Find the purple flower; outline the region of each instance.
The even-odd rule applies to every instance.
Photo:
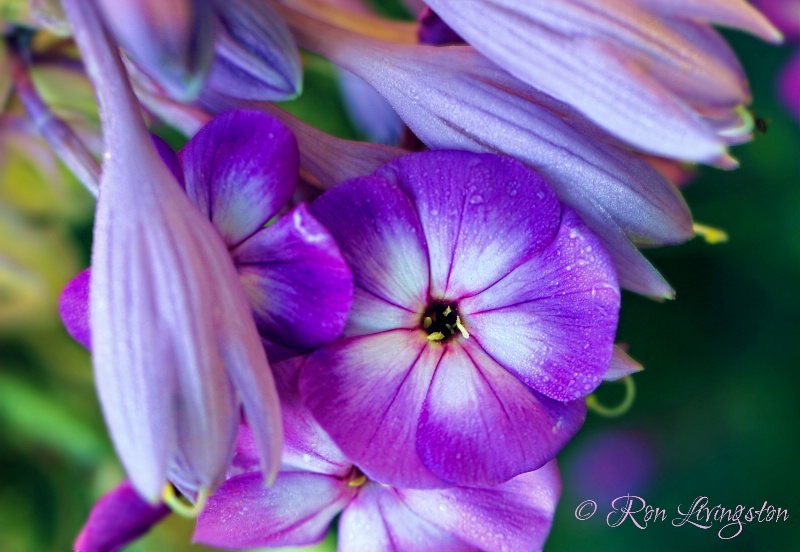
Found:
[[[213,0],[217,31],[215,39],[215,57],[203,92],[223,93],[238,98],[270,101],[291,99],[300,93],[302,80],[302,66],[298,50],[286,25],[268,3],[260,0]]]
[[[419,22],[418,39],[420,44],[439,46],[463,44],[466,42],[451,28],[430,8],[426,7],[420,14],[418,18]]]
[[[561,205],[539,175],[512,159],[461,152],[436,151],[409,155],[388,164],[371,176],[348,181],[325,193],[312,207],[312,212],[333,234],[354,274],[355,297],[343,338],[312,353],[304,368],[299,387],[312,412],[342,450],[370,478],[393,486],[423,488],[446,484],[493,485],[542,466],[553,457],[582,424],[585,412],[582,399],[600,383],[611,360],[620,297],[615,271],[603,246],[572,210]]]
[[[343,329],[352,297],[352,276],[331,236],[309,212],[304,204],[291,209],[269,226],[264,227],[286,204],[294,192],[298,177],[298,151],[295,139],[283,124],[265,113],[236,111],[218,116],[196,134],[179,154],[188,195],[201,211],[207,214],[228,247],[255,317],[260,332],[272,351],[277,345],[282,349],[308,350],[335,339]]]
[[[233,111],[216,117],[203,127],[176,156],[161,140],[156,141],[162,158],[188,193],[189,198],[212,223],[230,252],[263,341],[272,359],[294,355],[330,342],[342,333],[352,298],[352,276],[334,240],[303,204],[288,210],[286,205],[294,192],[298,176],[298,148],[292,133],[275,118],[261,112]],[[87,270],[74,279],[64,291],[61,301],[62,318],[72,336],[89,348],[88,322],[85,314],[89,274]],[[286,211],[271,224],[266,226],[282,209]]]
[[[800,121],[800,51],[798,51],[784,67],[779,78],[778,84],[780,95],[785,105],[796,118]]]
[[[177,97],[194,97],[199,91],[212,61],[214,49],[213,36],[214,26],[210,0],[176,0],[166,3],[159,0],[97,0],[98,7],[117,42],[139,66],[152,76],[171,94]]]
[[[105,34],[93,5],[69,0],[63,2],[100,100],[106,150],[95,222],[89,309],[95,379],[104,416],[121,461],[138,493],[154,502],[168,477],[183,487],[205,492],[216,487],[224,478],[233,450],[242,407],[259,445],[263,470],[268,480],[277,471],[281,440],[280,414],[273,380],[244,290],[225,243],[209,221],[188,198],[175,175],[176,167],[163,164],[141,120],[137,101],[127,81],[122,65]],[[245,228],[233,222],[225,235],[244,239],[257,234],[258,227]],[[223,203],[230,188],[220,181],[217,200]],[[257,193],[251,200],[261,208],[266,200]],[[231,177],[235,173],[219,170],[220,175]],[[240,169],[234,162],[226,167]]]
[[[693,235],[690,213],[679,192],[654,169],[570,106],[558,101],[514,78],[468,46],[438,47],[390,44],[358,36],[290,11],[283,12],[301,45],[320,53],[366,80],[387,98],[415,134],[428,146],[435,149],[463,149],[478,152],[502,153],[520,159],[545,176],[561,200],[574,209],[603,240],[615,260],[623,286],[636,292],[659,297],[671,297],[674,292],[632,244],[651,245],[682,242]]]
[[[507,0],[430,0],[427,4],[462,37],[482,53],[522,81],[577,108],[584,115],[620,139],[647,153],[691,161],[720,162],[725,151],[725,140],[718,136],[716,127],[704,119],[707,111],[732,110],[751,101],[745,76],[733,52],[708,23],[717,22],[747,30],[769,41],[780,41],[780,34],[759,12],[743,1],[725,2],[667,2],[663,0],[628,1],[562,0],[515,2]]]
[[[302,70],[298,51],[285,24],[267,3],[256,0],[177,0],[165,3],[158,0],[98,0],[99,8],[115,39],[131,59],[169,95],[180,100],[192,100],[203,91],[229,94],[239,98],[269,100],[284,100],[298,95],[301,86]]]
[[[92,509],[89,518],[76,539],[74,546],[75,552],[113,552],[134,541],[149,531],[151,527],[168,515],[171,511],[165,504],[153,506],[143,500],[132,486],[126,481],[102,497]]]
[[[800,40],[800,0],[755,0],[755,4],[783,34],[785,38],[789,41],[795,42]]]
[[[239,111],[218,116],[203,128],[176,157],[163,142],[157,141],[159,152],[194,204],[211,222],[230,253],[223,263],[234,262],[239,281],[252,311],[263,343],[274,358],[293,355],[331,341],[342,332],[352,297],[352,277],[333,239],[302,205],[291,210],[269,227],[264,227],[287,202],[294,190],[297,179],[298,153],[294,137],[279,121],[263,113]],[[88,269],[69,284],[61,298],[61,313],[68,330],[80,342],[89,347],[88,299],[89,275]],[[213,486],[212,482],[200,480],[185,468],[190,456],[201,454],[224,455],[224,446],[222,451],[207,450],[200,446],[175,458],[168,477],[186,491]],[[214,298],[214,288],[207,284],[197,290]],[[234,432],[239,417],[234,410],[230,414]],[[204,316],[214,323],[215,315],[208,311]],[[254,394],[253,401],[269,399]],[[217,477],[225,470],[217,464]],[[180,365],[176,369],[185,370],[188,366]]]
[[[483,489],[459,487],[436,490],[416,490],[388,486],[367,478],[321,429],[297,395],[297,373],[303,360],[294,359],[275,366],[285,422],[284,464],[272,487],[266,488],[261,475],[252,469],[258,464],[248,427],[242,428],[231,478],[217,490],[198,519],[194,540],[206,544],[229,548],[296,546],[312,544],[322,539],[334,517],[340,514],[338,535],[340,552],[404,550],[408,551],[439,550],[467,551],[478,550],[541,550],[550,527],[561,487],[556,465],[551,462],[535,472],[522,474],[496,487]]]

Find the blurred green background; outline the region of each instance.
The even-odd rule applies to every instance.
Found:
[[[774,77],[792,52],[791,47],[771,47],[738,34],[728,34],[752,80],[755,113],[770,123],[767,132],[750,144],[733,149],[743,166],[733,173],[704,168],[684,191],[697,221],[727,230],[730,242],[713,246],[700,241],[647,253],[677,290],[677,300],[661,304],[626,293],[618,337],[647,369],[635,377],[638,393],[634,407],[622,418],[608,419],[590,414],[585,428],[559,457],[565,488],[547,551],[691,550],[800,551],[800,442],[798,428],[800,418],[800,234],[800,127],[776,100]],[[92,200],[35,140],[13,103],[0,124],[0,488],[0,552],[68,551],[93,502],[121,478],[93,393],[89,356],[63,332],[56,314],[56,299],[66,281],[89,262]],[[700,495],[709,497],[709,505],[760,507],[764,501],[790,511],[788,522],[746,524],[737,538],[722,541],[717,535],[721,523],[706,531],[692,526],[673,527],[668,522]],[[304,96],[287,107],[294,112],[335,135],[357,137],[342,110],[330,66],[309,56]],[[629,521],[614,529],[606,524],[611,499],[631,493],[668,512],[667,520],[639,530]],[[192,523],[173,516],[130,551],[204,550],[188,544]],[[599,503],[594,518],[577,521],[575,507],[589,498]],[[600,396],[610,403],[618,399],[620,386],[610,383]],[[330,539],[323,548],[334,549]]]

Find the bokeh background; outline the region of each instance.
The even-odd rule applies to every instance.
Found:
[[[618,337],[646,370],[635,376],[637,395],[633,408],[621,418],[607,419],[590,413],[584,429],[560,455],[564,491],[547,551],[693,550],[800,551],[800,184],[800,126],[778,100],[775,85],[777,72],[793,53],[792,46],[772,47],[737,33],[727,33],[750,77],[755,100],[751,108],[769,127],[750,144],[733,149],[742,167],[730,173],[703,167],[684,191],[697,221],[727,230],[730,242],[711,246],[699,239],[682,246],[649,251],[648,255],[677,290],[677,300],[661,303],[625,294]],[[0,97],[8,106],[0,121],[0,552],[68,551],[93,502],[122,478],[101,418],[94,393],[89,356],[66,335],[57,318],[56,301],[62,286],[89,261],[92,200],[37,140],[13,97],[6,101],[7,79],[0,70]],[[345,137],[358,137],[343,110],[333,70],[320,59],[308,57],[304,96],[286,107],[324,130]],[[760,507],[765,502],[789,511],[788,521],[745,524],[739,536],[728,541],[718,538],[719,522],[707,531],[691,526],[674,527],[668,522],[701,495],[709,498],[709,505]],[[81,113],[81,124],[96,124],[96,115],[85,83],[43,63],[34,73],[42,93],[66,113]],[[668,519],[641,530],[628,521],[613,529],[605,523],[613,498],[633,494],[668,512]],[[136,552],[206,550],[189,544],[193,523],[173,516],[129,550]],[[594,518],[577,521],[575,507],[589,498],[599,505]],[[610,404],[620,399],[622,386],[608,383],[599,395]],[[158,130],[178,147],[184,138],[168,128]],[[334,550],[332,537],[318,549]]]

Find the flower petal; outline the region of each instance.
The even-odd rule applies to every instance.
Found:
[[[585,413],[584,401],[561,403],[547,398],[529,389],[490,357],[472,340],[460,340],[447,345],[436,370],[422,410],[417,433],[417,449],[424,464],[437,476],[460,485],[489,486],[504,482],[522,473],[537,469],[553,458],[583,424]]]
[[[284,469],[307,471],[336,476],[345,476],[352,468],[352,463],[342,452],[314,418],[311,412],[302,400],[298,388],[299,378],[304,361],[304,357],[297,357],[275,364],[273,368],[280,397],[285,439],[282,458]]]
[[[553,399],[563,401],[578,399],[587,395],[599,385],[610,363],[617,323],[620,297],[616,276],[608,256],[599,240],[590,232],[573,211],[566,209],[558,236],[541,255],[534,257],[484,292],[465,299],[459,305],[464,324],[487,353],[527,385]]]
[[[176,475],[182,486],[212,489],[223,479],[234,450],[240,410],[236,391],[241,392],[246,412],[279,427],[264,447],[263,458],[281,444],[277,399],[266,358],[228,250],[211,224],[192,204],[169,169],[161,161],[141,118],[139,106],[121,62],[107,39],[93,5],[71,0],[63,3],[99,97],[107,147],[95,222],[90,297],[90,313],[95,379],[103,412],[118,454],[138,492],[152,501],[161,493],[168,472]]]
[[[151,134],[151,139],[161,160],[167,167],[173,175],[178,183],[185,187],[185,181],[180,161],[174,150],[172,148],[167,142],[158,136]]]
[[[243,292],[240,297],[226,299],[231,304],[242,301],[235,309],[225,309],[219,323],[219,347],[226,366],[227,373],[241,401],[245,419],[252,430],[261,461],[261,470],[269,482],[279,470],[283,438],[279,400],[272,372],[266,358],[265,351],[257,337],[256,329],[251,318],[244,318],[235,312],[247,307]],[[233,418],[238,422],[239,416]]]
[[[724,154],[724,146],[693,113],[690,107],[666,91],[656,78],[641,69],[647,63],[657,64],[657,56],[645,55],[641,64],[634,56],[641,49],[666,48],[680,42],[659,21],[629,3],[622,5],[608,3],[615,18],[601,17],[601,8],[594,4],[589,9],[576,0],[520,3],[503,0],[480,1],[476,0],[429,0],[429,4],[455,31],[484,55],[524,82],[575,107],[593,121],[614,135],[637,148],[653,154],[695,161],[712,162]],[[634,32],[644,25],[648,32]],[[652,45],[658,37],[662,43]],[[486,28],[498,31],[486,33]]]
[[[419,218],[411,201],[393,182],[384,178],[370,177],[348,181],[327,192],[312,205],[311,213],[331,231],[353,273],[356,290],[352,314],[347,326],[371,326],[374,322],[361,319],[360,298],[370,294],[383,303],[388,316],[394,317],[393,311],[398,308],[407,311],[410,323],[415,325],[426,304],[429,290],[429,273],[427,249]]]
[[[346,70],[339,70],[338,75],[338,82],[344,104],[350,120],[355,126],[369,141],[392,145],[398,143],[404,126],[402,121],[386,100],[361,78]]]
[[[546,247],[555,236],[560,220],[561,206],[553,193],[540,176],[518,161],[493,155],[480,155],[457,151],[437,151],[408,155],[388,164],[375,173],[374,178],[382,178],[395,183],[411,197],[419,213],[429,252],[431,286],[430,295],[435,298],[455,298],[474,294],[488,287],[520,264]]]
[[[257,109],[276,117],[289,127],[297,139],[300,146],[301,166],[304,172],[304,178],[311,175],[325,190],[346,180],[369,174],[382,165],[409,152],[402,149],[385,145],[336,138],[306,123],[274,105],[267,102],[249,103],[220,94],[206,100],[206,105],[215,112],[244,107]],[[197,124],[197,114],[183,106],[170,103],[158,98],[150,98],[163,115],[170,117],[173,124],[179,124],[184,132],[193,134],[192,130]]]
[[[257,232],[233,250],[232,254],[262,337],[286,347],[301,349],[311,349],[331,341],[340,335],[345,325],[353,296],[352,275],[331,235],[309,212],[305,205],[300,205],[272,225]]]
[[[795,54],[793,58],[788,62],[782,70],[778,82],[779,92],[784,104],[790,112],[796,119],[800,120],[800,54]]]
[[[91,331],[89,321],[89,307],[90,275],[91,269],[86,269],[74,277],[65,287],[59,300],[59,313],[68,333],[79,343],[91,351]]]
[[[184,170],[187,194],[202,212],[206,213],[229,247],[234,247],[256,232],[274,216],[293,194],[298,177],[298,151],[296,142],[290,131],[280,122],[264,113],[249,111],[233,111],[216,117],[199,131],[179,154]]]
[[[640,4],[662,15],[707,23],[714,23],[746,31],[766,41],[776,43],[781,41],[780,32],[752,5],[744,0],[635,0]],[[772,4],[781,4],[781,1],[767,0]]]
[[[118,550],[147,533],[152,527],[172,512],[163,502],[153,506],[140,497],[129,482],[125,481],[102,497],[93,507],[87,520],[74,544],[74,551],[79,552],[105,552]]]
[[[544,176],[561,201],[574,208],[607,243],[621,267],[622,281],[633,290],[658,297],[671,296],[672,290],[647,260],[624,238],[626,234],[638,243],[650,245],[683,242],[693,235],[690,212],[679,192],[650,166],[619,146],[610,136],[566,104],[557,101],[513,78],[468,47],[437,48],[392,46],[365,40],[288,12],[293,27],[302,38],[304,45],[322,53],[368,81],[386,97],[414,132],[430,147],[501,153],[520,159]]]
[[[348,486],[346,481],[320,474],[282,471],[271,487],[267,487],[261,475],[252,473],[239,475],[228,480],[208,500],[204,509],[198,518],[193,540],[207,545],[228,548],[244,548],[290,546],[300,546],[316,543],[324,537],[332,520],[354,496],[356,489]]]
[[[302,85],[302,67],[298,50],[286,25],[268,3],[257,0],[215,1],[215,13],[217,20],[217,31],[215,37],[215,56],[207,79],[206,88],[245,99],[271,101],[291,99],[299,93]]]
[[[595,205],[595,209],[584,209],[580,214],[586,224],[602,241],[612,258],[617,270],[620,286],[631,291],[659,299],[673,299],[676,293],[665,279],[636,247],[612,218],[601,206]]]
[[[552,524],[558,499],[561,491],[561,482],[556,463],[552,461],[538,470],[520,475],[503,484],[489,488],[472,488],[460,487],[438,490],[398,490],[399,497],[412,511],[445,531],[483,550],[507,550],[508,552],[542,550]]]
[[[318,350],[308,358],[300,378],[300,392],[305,402],[320,424],[348,457],[371,479],[393,486],[422,488],[442,485],[422,464],[417,454],[417,421],[438,357],[437,351],[429,346],[423,330],[396,330],[362,337],[346,338]]]
[[[189,100],[196,96],[202,84],[212,60],[213,42],[205,37],[214,32],[210,0],[177,0],[166,5],[158,0],[98,0],[97,4],[117,41],[134,60],[138,64],[172,95],[177,98]]]
[[[622,379],[622,378],[641,371],[644,369],[642,365],[629,356],[622,347],[615,345],[611,362],[609,367],[603,378],[604,381],[614,381]]]
[[[455,537],[447,531],[433,525],[410,510],[399,497],[395,489],[368,483],[342,513],[339,523],[339,549],[343,552],[426,552],[432,550],[443,550],[455,552],[477,552],[481,549],[467,544]]]
[[[418,38],[419,43],[427,45],[440,46],[463,44],[464,40],[454,31],[430,8],[426,7],[418,16],[419,23]]]
[[[357,37],[315,21],[301,18],[293,24],[309,45],[368,81],[390,102],[413,131],[428,146],[435,149],[454,149],[505,154],[523,161],[545,177],[560,199],[581,213],[600,205],[609,212],[620,227],[639,242],[653,244],[676,243],[692,237],[691,217],[680,193],[649,166],[624,149],[609,135],[570,106],[547,95],[514,78],[469,47],[435,47],[390,45]]]

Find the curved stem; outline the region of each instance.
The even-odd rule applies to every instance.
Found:
[[[586,398],[587,408],[599,415],[606,417],[618,417],[628,412],[632,406],[635,400],[635,384],[632,376],[627,376],[617,381],[625,385],[625,396],[620,404],[613,407],[608,407],[601,404],[594,393],[590,395]]]
[[[172,484],[167,483],[164,488],[162,495],[163,502],[175,513],[183,517],[194,519],[202,512],[208,497],[208,493],[203,490],[198,491],[196,502],[192,504],[180,498],[176,493],[175,489]]]

